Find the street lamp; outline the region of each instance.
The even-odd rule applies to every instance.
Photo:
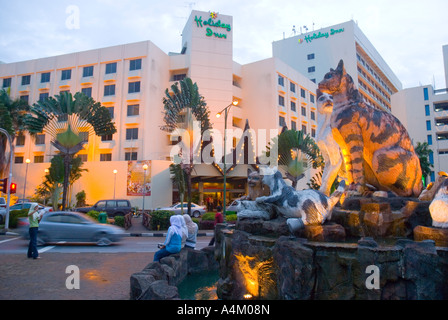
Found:
[[[116,183],[116,175],[118,171],[115,169],[114,171],[113,169],[114,177],[114,195],[113,199],[115,200]]]
[[[237,106],[239,102],[235,99],[234,101],[218,113],[217,113],[216,117],[219,118],[222,114],[223,111],[225,115],[224,130],[224,151],[223,176],[224,180],[223,193],[223,216],[225,219],[226,213],[226,174],[227,176],[226,167],[226,139],[227,141],[226,134],[227,126],[228,110],[233,106]]]
[[[146,190],[146,172],[148,168],[148,166],[149,165],[145,164],[143,166],[144,171],[144,175],[143,188],[142,187],[143,193],[143,199],[142,212],[144,213],[145,200]]]
[[[25,202],[26,196],[25,198],[26,192],[26,188],[27,178],[28,166],[30,162],[30,159],[27,159],[25,160],[26,164],[26,170],[24,184],[23,194],[23,198],[22,202]]]

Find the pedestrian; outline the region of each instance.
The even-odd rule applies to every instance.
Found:
[[[183,217],[180,215],[174,215],[170,217],[170,226],[168,229],[166,238],[164,243],[159,245],[160,250],[155,253],[154,258],[155,263],[164,257],[180,252],[181,248],[182,236],[183,231],[182,230],[182,225]]]
[[[30,238],[27,255],[28,258],[39,259],[40,259],[37,248],[37,237],[40,218],[41,218],[38,212],[39,208],[38,205],[35,205],[30,207],[28,214],[29,226],[29,234]]]
[[[192,221],[191,217],[187,214],[184,214],[183,217],[186,223],[188,234],[185,245],[186,248],[190,248],[195,249],[195,246],[197,241],[198,225]]]
[[[214,228],[216,228],[216,225],[219,223],[223,223],[224,221],[223,216],[221,212],[222,208],[221,206],[217,206],[217,211],[215,215]],[[215,235],[214,235],[209,244],[209,246],[213,246],[215,241]]]

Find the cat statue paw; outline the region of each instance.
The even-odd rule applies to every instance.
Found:
[[[448,228],[448,179],[445,179],[439,188],[434,198],[429,207],[429,210],[433,221],[432,224],[435,227],[444,228]]]

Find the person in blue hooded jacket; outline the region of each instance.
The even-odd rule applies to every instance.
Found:
[[[170,226],[168,229],[166,238],[164,243],[160,246],[160,250],[155,253],[154,257],[154,261],[159,261],[164,257],[180,252],[182,243],[182,237],[183,233],[182,226],[182,221],[184,220],[183,216],[179,215],[174,215],[170,217]]]

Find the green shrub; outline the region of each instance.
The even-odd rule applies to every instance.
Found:
[[[170,224],[169,220],[171,216],[175,214],[173,211],[163,210],[157,210],[150,213],[150,226],[152,230],[166,230],[169,228]]]
[[[17,228],[18,220],[20,218],[29,216],[28,215],[29,209],[22,209],[18,210],[14,210],[10,211],[9,220],[9,227],[12,228]]]
[[[96,221],[98,221],[98,219],[100,212],[93,210],[92,210],[88,212],[87,215],[88,216],[92,218]]]
[[[208,212],[201,216],[202,221],[214,221],[215,219],[215,212]]]
[[[237,221],[237,214],[227,214],[226,212],[226,222],[233,222]]]
[[[114,224],[117,226],[124,228],[125,226],[125,217],[123,216],[115,216],[115,220]]]

